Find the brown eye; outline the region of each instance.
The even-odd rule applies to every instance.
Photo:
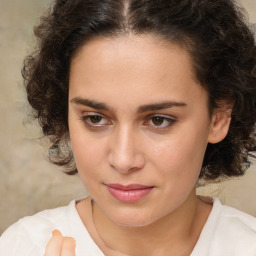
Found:
[[[102,121],[102,117],[97,115],[92,115],[94,116],[90,116],[89,119],[91,123],[96,124],[100,123]]]
[[[154,117],[152,118],[152,122],[155,126],[159,126],[163,124],[163,123],[166,118],[159,116]]]
[[[96,114],[92,113],[93,114],[89,113],[88,114],[81,117],[81,119],[86,126],[90,128],[97,129],[95,128],[99,129],[105,127],[106,127],[112,124],[110,120],[101,115]]]
[[[152,115],[148,117],[145,123],[147,125],[151,128],[157,130],[162,130],[167,129],[173,125],[176,121],[175,119],[169,116],[163,115]]]

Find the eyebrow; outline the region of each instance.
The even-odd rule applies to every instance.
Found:
[[[78,97],[73,98],[70,102],[73,103],[80,105],[87,106],[88,106],[95,109],[100,110],[102,110],[109,111],[110,109],[106,104],[98,102],[91,100]]]
[[[187,104],[183,102],[177,101],[165,101],[159,103],[143,105],[138,108],[137,112],[140,113],[151,111],[160,110],[175,107],[183,107],[187,106]],[[109,107],[106,104],[92,100],[78,97],[76,97],[71,100],[71,103],[74,103],[80,105],[87,106],[93,108],[97,110],[102,110],[109,111],[113,109]]]
[[[151,111],[160,110],[175,107],[183,107],[187,106],[187,104],[183,102],[173,101],[167,101],[163,102],[160,102],[160,103],[144,105],[139,107],[138,109],[138,113],[141,113]]]

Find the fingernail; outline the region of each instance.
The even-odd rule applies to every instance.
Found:
[[[56,229],[52,231],[52,235],[55,236],[57,236],[62,235],[60,231]]]

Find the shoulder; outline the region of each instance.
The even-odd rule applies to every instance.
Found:
[[[243,212],[236,209],[228,206],[222,205],[218,199],[214,199],[214,204],[213,221],[215,218],[215,225],[216,225],[212,243],[211,242],[212,251],[216,251],[218,256],[220,252],[220,248],[224,249],[226,255],[239,255],[256,256],[256,218]]]
[[[200,198],[204,201],[208,202],[213,200],[213,207],[211,212],[200,235],[199,239],[191,255],[196,256],[200,255],[215,256],[256,256],[256,218],[234,208],[228,206],[222,205],[218,198]]]
[[[254,231],[256,231],[256,218],[251,215],[248,214],[232,207],[226,206],[227,205],[222,205],[222,209],[221,216],[225,219],[229,220],[229,221],[233,219],[240,223],[245,227],[250,226],[250,229]]]
[[[61,207],[55,209],[47,210],[43,211],[32,216],[22,218],[17,222],[8,228],[2,235],[0,239],[0,256],[5,255],[21,255],[26,256],[39,255],[43,255],[45,247],[51,236],[51,232],[56,228],[60,229],[67,229],[66,224],[67,226],[69,216],[72,209],[75,205],[74,201],[72,201],[69,206]]]
[[[239,230],[245,232],[249,235],[256,236],[256,218],[252,216],[234,208],[225,205],[221,205],[219,210],[221,210],[219,215],[220,219],[219,224],[220,226],[225,225],[231,225],[229,229],[230,230]],[[216,203],[220,204],[219,202]]]

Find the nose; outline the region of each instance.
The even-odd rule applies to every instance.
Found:
[[[134,171],[142,169],[145,163],[144,156],[142,150],[142,146],[138,140],[138,136],[132,130],[127,127],[122,128],[118,130],[114,133],[110,142],[109,162],[112,168],[121,173],[125,174]]]

